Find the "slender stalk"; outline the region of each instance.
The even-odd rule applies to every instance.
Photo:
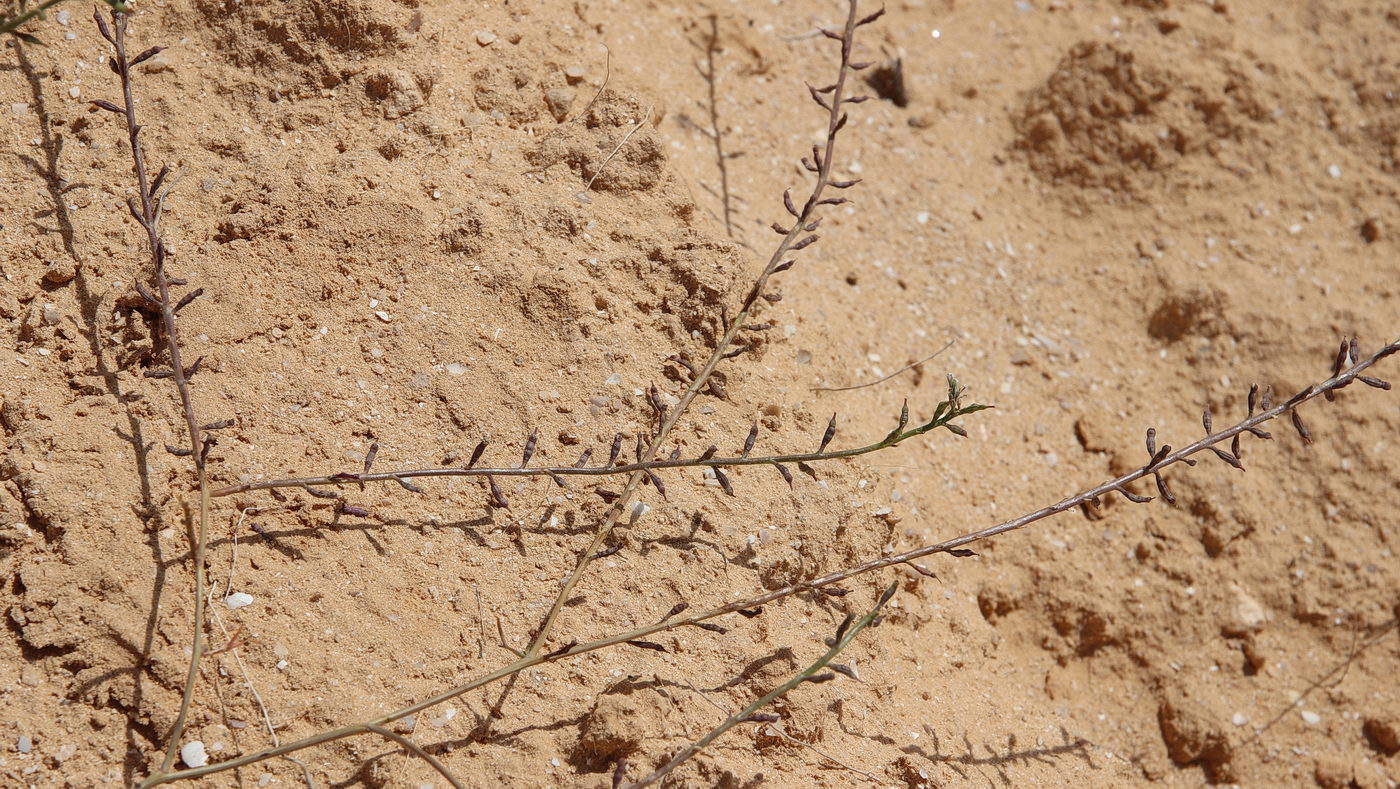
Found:
[[[166,249],[159,228],[162,198],[152,188],[140,141],[141,127],[138,122],[132,83],[132,61],[127,54],[127,31],[129,15],[123,11],[112,10],[112,29],[107,28],[98,11],[93,11],[100,31],[112,44],[115,68],[122,88],[124,117],[139,192],[139,209],[131,203],[132,212],[146,231],[162,324],[166,337],[171,365],[170,375],[180,398],[189,441],[187,452],[195,464],[199,497],[197,523],[192,540],[195,583],[192,648],[178,716],[169,735],[169,741],[160,771],[169,772],[179,751],[180,738],[185,727],[199,673],[199,664],[204,648],[205,600],[205,555],[210,499],[201,427],[195,413],[189,381],[194,368],[186,369],[182,361],[176,312],[178,306],[171,293],[172,283],[166,271]]]
[[[791,252],[815,241],[817,236],[808,235],[815,227],[815,216],[826,187],[832,183],[830,175],[837,134],[846,121],[843,106],[845,82],[852,68],[850,58],[858,16],[858,0],[849,0],[849,10],[841,40],[841,58],[837,78],[828,100],[829,116],[824,155],[818,163],[816,183],[791,228],[786,232],[713,351],[675,406],[662,420],[660,427],[644,451],[643,458],[651,459],[695,399],[706,386],[751,314],[755,304],[765,292],[769,279],[784,266],[784,258]],[[592,558],[613,528],[643,480],[648,477],[643,469],[631,473],[624,489],[608,511],[586,550],[579,553],[574,567],[562,585],[546,617],[526,650],[526,657],[535,656],[551,634],[560,612]]]
[[[673,460],[651,460],[615,466],[585,467],[565,466],[489,468],[439,467],[359,474],[340,473],[320,476],[288,478],[244,483],[211,490],[210,497],[217,498],[246,492],[283,488],[303,488],[309,486],[340,486],[405,479],[445,477],[599,477],[637,473],[645,471],[696,467],[703,468],[724,468],[742,466],[768,466],[787,463],[815,463],[856,457],[892,447],[908,439],[951,424],[951,420],[983,408],[975,403],[965,409],[945,401],[930,422],[908,430],[897,431],[876,442],[850,449],[762,456],[745,456],[680,458]]]
[[[1138,469],[1020,517],[984,529],[894,555],[874,559],[812,579],[681,618],[675,618],[543,655],[533,654],[442,693],[367,722],[343,727],[270,749],[204,767],[155,776],[140,784],[142,789],[182,779],[192,778],[238,768],[321,744],[370,732],[370,727],[384,725],[535,666],[621,644],[667,630],[694,625],[724,615],[750,609],[803,592],[817,589],[880,569],[906,563],[937,553],[951,552],[966,545],[1024,527],[1115,491],[1122,492],[1125,485],[1182,462],[1190,461],[1192,456],[1293,412],[1305,402],[1329,395],[1360,379],[1365,380],[1363,372],[1385,358],[1400,351],[1400,338],[1325,380],[1305,388],[1287,400],[1153,461]]]
[[[630,789],[641,789],[660,780],[682,764],[702,751],[732,727],[746,721],[761,709],[813,677],[828,666],[854,639],[859,633],[874,621],[883,607],[893,595],[898,585],[896,581],[887,588],[871,611],[843,631],[825,654],[791,679],[753,702],[741,711],[732,715],[700,739],[685,748],[666,764],[638,782],[631,784]]]

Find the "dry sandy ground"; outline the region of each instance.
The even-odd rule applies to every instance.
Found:
[[[680,601],[699,609],[1014,517],[1145,462],[1144,429],[1175,445],[1198,437],[1203,405],[1224,425],[1241,416],[1250,381],[1287,393],[1326,376],[1338,339],[1359,335],[1364,350],[1400,336],[1400,12],[1385,0],[1279,3],[1260,0],[894,0],[856,52],[884,64],[884,97],[858,106],[838,148],[838,177],[864,177],[762,309],[747,353],[721,367],[726,397],[701,396],[667,444],[693,455],[712,443],[736,451],[757,419],[760,452],[811,449],[834,412],[841,448],[885,435],[906,397],[916,418],[930,414],[951,371],[991,410],[965,418],[967,440],[942,432],[785,482],[769,467],[733,471],[734,498],[695,471],[666,472],[668,499],[642,488],[649,513],[608,540],[621,551],[589,567],[547,649],[654,622]],[[175,271],[207,294],[180,314],[186,356],[206,358],[193,387],[201,421],[234,418],[210,459],[216,483],[358,469],[373,442],[379,470],[462,462],[483,436],[492,440],[483,462],[510,466],[538,429],[537,463],[561,464],[654,424],[643,390],[682,391],[672,353],[705,358],[725,305],[736,305],[774,245],[783,189],[811,183],[797,163],[824,128],[801,83],[829,80],[836,46],[813,32],[843,18],[840,2],[438,2],[426,0],[142,1],[132,48],[170,47],[137,70],[149,160],[174,165],[179,183],[163,214]],[[1179,503],[1110,501],[977,546],[976,558],[932,557],[937,580],[891,569],[850,580],[848,596],[800,595],[722,622],[725,635],[689,627],[654,636],[665,652],[621,646],[547,664],[399,724],[471,786],[608,786],[619,757],[633,780],[820,655],[837,624],[899,579],[895,608],[844,655],[861,677],[801,687],[775,706],[783,733],[746,723],[675,774],[674,786],[1393,786],[1400,780],[1398,397],[1358,386],[1302,409],[1316,444],[1275,423],[1275,442],[1246,441],[1244,474],[1212,459],[1167,472]],[[142,374],[164,363],[164,340],[132,289],[149,274],[142,236],[122,205],[133,184],[118,118],[87,103],[119,95],[85,5],[31,27],[47,44],[0,51],[0,333],[0,611],[0,784],[37,787],[131,785],[158,764],[187,664],[193,595],[186,512],[191,464],[160,449],[186,440],[171,384]],[[536,627],[606,507],[590,486],[503,482],[510,509],[491,508],[478,479],[348,489],[349,512],[297,491],[284,506],[263,493],[216,500],[209,557],[213,648],[241,629],[240,648],[205,658],[190,731],[219,760],[294,739],[391,710],[510,662]],[[444,786],[430,767],[375,737],[359,737],[298,753],[318,786]],[[296,764],[276,760],[205,780],[208,786],[303,786]],[[925,358],[951,340],[942,356],[876,386],[837,392]],[[254,602],[234,611],[223,600],[235,590]]]

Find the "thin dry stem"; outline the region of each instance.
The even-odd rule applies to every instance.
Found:
[[[987,528],[897,554],[880,557],[815,578],[681,618],[676,618],[545,654],[529,654],[512,663],[455,688],[364,723],[350,725],[270,749],[201,768],[154,776],[142,784],[142,789],[177,780],[226,771],[329,742],[370,732],[370,726],[381,726],[429,708],[532,667],[643,638],[658,632],[695,625],[721,616],[755,608],[800,593],[829,586],[869,572],[906,563],[937,553],[951,553],[969,544],[1009,532],[1072,509],[1114,491],[1123,492],[1125,485],[1177,464],[1192,461],[1192,457],[1295,410],[1304,403],[1334,392],[1366,377],[1363,372],[1381,360],[1400,351],[1400,338],[1332,377],[1302,390],[1291,398],[1164,456],[1162,459],[1023,516]]]
[[[123,103],[120,113],[124,116],[138,188],[140,206],[138,220],[146,231],[162,324],[166,337],[171,366],[170,374],[181,401],[189,442],[187,450],[195,465],[199,495],[197,522],[192,540],[195,583],[192,648],[179,712],[169,735],[169,741],[160,771],[165,773],[173,766],[187,719],[199,673],[199,662],[204,649],[205,581],[204,559],[210,501],[206,470],[207,456],[201,441],[201,428],[195,412],[188,378],[194,368],[187,370],[182,361],[176,311],[181,304],[172,299],[170,279],[165,269],[166,251],[159,226],[163,196],[156,195],[151,185],[139,137],[142,129],[137,120],[132,80],[132,59],[128,59],[126,41],[129,16],[124,11],[113,10],[110,32],[103,21],[100,12],[95,10],[94,16],[101,32],[111,43],[114,54],[113,65],[121,83]],[[151,56],[143,52],[137,59]]]
[[[893,595],[898,586],[897,582],[887,588],[871,611],[839,633],[829,650],[805,669],[777,688],[756,700],[739,712],[732,715],[700,739],[685,748],[666,764],[648,776],[631,785],[630,789],[641,789],[660,780],[691,758],[697,755],[732,727],[746,721],[758,711],[813,677],[828,666],[854,639],[859,633],[876,620],[881,610]]]

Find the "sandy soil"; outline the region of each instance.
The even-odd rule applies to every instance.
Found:
[[[858,57],[880,61],[884,97],[856,107],[839,149],[839,176],[864,178],[762,310],[750,352],[721,367],[726,398],[702,396],[670,442],[691,455],[713,443],[735,451],[758,420],[759,451],[810,450],[835,412],[840,447],[884,436],[907,397],[915,417],[929,415],[951,371],[991,410],[966,418],[967,440],[943,432],[785,483],[770,468],[733,471],[734,498],[694,471],[666,473],[668,499],[644,487],[649,513],[610,539],[621,551],[591,566],[547,648],[654,622],[680,601],[702,608],[991,524],[1054,501],[1145,462],[1144,429],[1175,445],[1198,436],[1203,405],[1223,424],[1241,416],[1250,381],[1288,392],[1325,377],[1339,338],[1376,347],[1400,328],[1400,13],[1383,0],[898,1],[858,44]],[[670,354],[705,358],[724,305],[736,305],[771,250],[783,189],[810,183],[797,163],[824,128],[802,85],[833,74],[835,45],[813,33],[842,19],[840,2],[498,2],[173,0],[139,4],[132,48],[170,47],[138,70],[149,160],[175,166],[179,183],[163,214],[176,272],[207,293],[181,314],[186,355],[206,358],[194,387],[202,421],[234,418],[210,460],[216,483],[358,469],[373,442],[379,470],[459,462],[488,437],[487,463],[510,465],[538,429],[538,462],[561,463],[653,424],[643,390],[682,391]],[[1213,460],[1168,472],[1179,504],[1111,502],[979,545],[977,557],[929,561],[938,579],[887,570],[849,581],[850,595],[791,597],[719,634],[688,627],[655,637],[666,652],[620,646],[550,664],[437,707],[400,726],[472,786],[608,786],[619,757],[633,780],[820,655],[836,624],[898,578],[896,607],[845,654],[862,677],[800,687],[776,706],[783,734],[744,724],[674,775],[674,786],[1395,786],[1400,780],[1398,398],[1358,386],[1304,410],[1315,445],[1276,424],[1274,443],[1246,442],[1244,474]],[[0,784],[43,787],[129,786],[158,765],[187,665],[193,597],[186,510],[191,464],[160,449],[185,440],[171,384],[142,374],[163,362],[163,339],[132,289],[148,272],[143,237],[121,203],[134,190],[118,118],[87,103],[118,94],[86,6],[31,27],[48,44],[0,51],[0,333],[0,610]],[[205,658],[190,730],[216,761],[283,742],[389,711],[510,662],[527,641],[606,507],[585,485],[561,492],[546,480],[502,484],[510,509],[491,508],[476,479],[348,491],[362,518],[299,492],[284,507],[263,493],[218,500],[209,557],[213,648],[242,632],[239,649]],[[430,767],[376,738],[357,737],[299,753],[317,786],[442,787]],[[304,786],[297,765],[277,760],[205,780],[208,786]],[[818,392],[878,379],[952,342],[940,357],[874,387]],[[229,592],[251,594],[253,604],[230,611]]]

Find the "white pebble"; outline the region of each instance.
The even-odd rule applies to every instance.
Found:
[[[926,211],[922,211],[917,213],[915,218],[917,223],[922,225],[927,224],[930,218],[930,213]]]
[[[32,738],[27,735],[21,735],[18,739],[16,747],[19,752],[26,755],[32,751],[33,745]]]
[[[1243,726],[1248,722],[1248,718],[1243,713],[1237,712],[1232,717],[1232,723],[1236,726]]]
[[[1303,710],[1301,713],[1302,718],[1307,725],[1316,725],[1321,721],[1321,717],[1318,713],[1308,710]]]
[[[487,46],[494,42],[497,38],[496,34],[489,31],[479,30],[475,32],[475,37],[481,47]]]
[[[1339,166],[1335,164],[1330,164],[1327,169],[1327,172],[1329,176],[1335,179],[1341,177],[1341,170]]]
[[[258,782],[260,789],[264,788],[270,784],[273,778],[273,774],[264,772],[259,775]]]
[[[382,321],[386,323],[390,322],[390,317],[388,313],[384,311],[380,310],[376,310],[374,314]]]
[[[75,99],[79,98],[81,92],[79,86],[74,86],[69,88],[68,92],[71,98]]]
[[[202,767],[208,765],[208,757],[203,741],[195,740],[189,742],[182,746],[181,751],[181,759],[187,767],[194,768]]]
[[[448,373],[454,376],[458,376],[462,375],[466,372],[466,368],[463,364],[456,362],[446,364],[445,368]]]
[[[250,594],[242,592],[237,592],[227,596],[225,600],[227,607],[232,610],[244,607],[251,604],[254,599]]]

